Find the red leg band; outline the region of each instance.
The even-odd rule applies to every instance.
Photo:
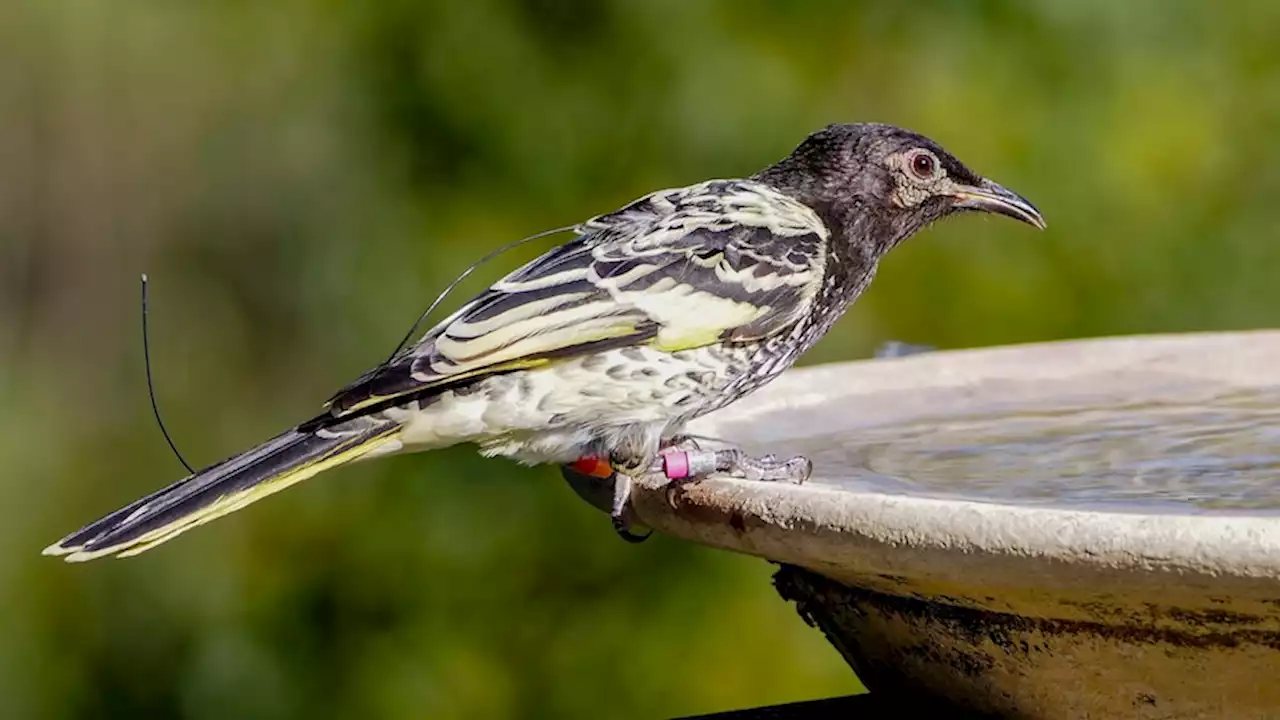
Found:
[[[601,478],[607,478],[614,473],[609,463],[593,456],[580,458],[580,459],[571,464],[571,468],[577,472],[586,475]]]

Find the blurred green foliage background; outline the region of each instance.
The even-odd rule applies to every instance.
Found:
[[[895,253],[868,294],[806,362],[864,357],[886,339],[959,347],[1095,335],[1269,326],[1280,318],[1280,134],[1280,3],[1068,0],[878,3],[741,0],[500,0],[324,2],[14,0],[0,5],[0,508],[0,717],[365,718],[664,717],[849,693],[859,686],[833,650],[772,593],[769,564],[659,537],[637,548],[615,540],[605,517],[578,501],[551,468],[528,470],[459,450],[397,458],[335,472],[133,560],[70,567],[38,555],[47,542],[183,474],[154,427],[144,389],[137,310],[137,274],[151,272],[157,393],[181,449],[198,465],[215,461],[312,414],[327,394],[385,356],[421,307],[474,258],[508,240],[607,211],[651,189],[749,173],[786,153],[808,132],[832,121],[881,120],[918,129],[1041,206],[1051,227],[1042,235],[1010,222],[966,216],[931,229]],[[478,272],[449,307],[550,244],[548,239]]]

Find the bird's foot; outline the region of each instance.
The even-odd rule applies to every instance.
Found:
[[[812,474],[812,462],[805,456],[795,456],[788,458],[781,458],[773,454],[768,454],[757,458],[738,451],[734,467],[734,474],[740,474],[744,479],[771,482],[787,482],[795,484],[803,484]]]

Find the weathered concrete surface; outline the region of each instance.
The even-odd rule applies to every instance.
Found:
[[[1280,514],[1259,512],[1156,512],[1131,504],[1123,511],[1003,504],[977,498],[917,496],[910,487],[878,488],[855,468],[818,463],[812,481],[800,487],[716,477],[683,487],[669,501],[662,478],[638,480],[632,508],[639,521],[664,533],[786,564],[777,579],[779,591],[820,627],[873,691],[929,693],[1005,717],[1048,718],[1280,718]],[[754,396],[700,422],[694,431],[737,441],[753,452],[789,452],[814,436],[849,433],[930,413],[1010,407],[1051,398],[1094,403],[1202,399],[1280,385],[1280,332],[1258,332],[1101,340],[931,354],[795,370]]]

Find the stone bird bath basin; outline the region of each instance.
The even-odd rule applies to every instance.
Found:
[[[812,480],[801,486],[712,478],[681,488],[668,503],[661,477],[638,479],[631,510],[637,523],[695,542],[780,562],[775,585],[827,637],[873,693],[936,698],[964,708],[1009,718],[1280,718],[1280,331],[1117,338],[925,354],[795,369],[752,397],[697,422],[691,432],[734,440],[753,453],[807,454],[816,464]],[[608,489],[595,480],[565,473],[582,497],[607,508]]]

